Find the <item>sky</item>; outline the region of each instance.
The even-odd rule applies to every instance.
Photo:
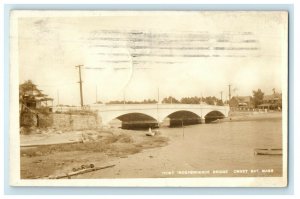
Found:
[[[79,80],[79,71],[75,66],[82,65],[82,73],[84,104],[91,104],[97,101],[125,100],[162,99],[168,96],[173,96],[177,98],[196,96],[212,96],[221,97],[219,92],[223,92],[223,100],[228,99],[228,85],[231,85],[232,95],[244,96],[251,95],[253,90],[261,89],[266,94],[271,94],[274,87],[280,93],[283,83],[283,72],[287,67],[287,15],[283,12],[122,12],[53,12],[44,12],[24,13],[18,17],[18,32],[17,36],[18,46],[19,84],[30,79],[46,94],[54,99],[54,104],[80,105]]]

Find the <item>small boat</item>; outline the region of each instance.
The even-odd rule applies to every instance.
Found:
[[[282,149],[280,148],[271,148],[269,149],[254,149],[254,154],[257,155],[282,155]]]
[[[145,134],[148,136],[154,136],[156,132],[154,130],[153,132],[151,128],[149,128],[149,131]]]

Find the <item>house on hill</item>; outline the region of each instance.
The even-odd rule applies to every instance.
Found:
[[[50,98],[45,95],[41,93],[39,93],[35,91],[34,91],[30,93],[25,93],[22,98],[23,102],[23,105],[30,109],[35,110],[43,109],[44,108],[48,108],[51,113],[52,109],[51,106],[53,106],[53,98]]]
[[[47,114],[51,112],[52,112],[53,100],[53,98],[48,97],[48,95],[43,94],[42,91],[37,88],[37,85],[33,84],[32,81],[28,80],[19,86],[19,101],[20,121],[20,125],[23,126],[39,126],[40,116],[41,118],[43,114]]]

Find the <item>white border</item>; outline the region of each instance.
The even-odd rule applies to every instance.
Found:
[[[11,12],[11,38],[10,86],[10,170],[10,185],[17,186],[92,186],[115,187],[250,187],[283,187],[287,185],[287,117],[287,67],[283,69],[282,74],[283,111],[283,118],[282,122],[283,130],[283,177],[246,177],[242,178],[238,177],[231,177],[216,178],[212,177],[208,178],[162,178],[130,179],[84,179],[50,180],[24,180],[20,179],[20,154],[19,125],[19,117],[15,117],[19,115],[18,103],[18,85],[19,83],[17,74],[19,74],[18,67],[18,34],[17,18],[21,17],[46,16],[66,16],[70,17],[85,16],[99,16],[122,15],[135,15],[137,12],[119,11],[100,11],[59,11],[20,11],[20,12]],[[153,12],[151,11],[145,11],[137,13],[142,15],[155,14],[162,14],[160,11]],[[174,14],[179,15],[186,12],[179,12],[170,11],[162,13],[165,14]],[[286,42],[286,48],[283,52],[287,52],[287,39]],[[286,67],[287,65],[287,54],[285,54],[286,58]]]

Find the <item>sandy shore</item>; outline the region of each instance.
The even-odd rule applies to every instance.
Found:
[[[83,165],[88,165],[92,164],[96,166],[104,166],[119,158],[126,158],[130,155],[142,152],[143,150],[165,146],[168,142],[168,138],[159,135],[152,137],[146,136],[145,132],[116,129],[95,129],[93,130],[60,132],[55,134],[47,134],[49,133],[26,135],[21,135],[21,177],[26,179],[29,178],[40,178],[51,177],[71,172],[75,169],[79,168]]]

